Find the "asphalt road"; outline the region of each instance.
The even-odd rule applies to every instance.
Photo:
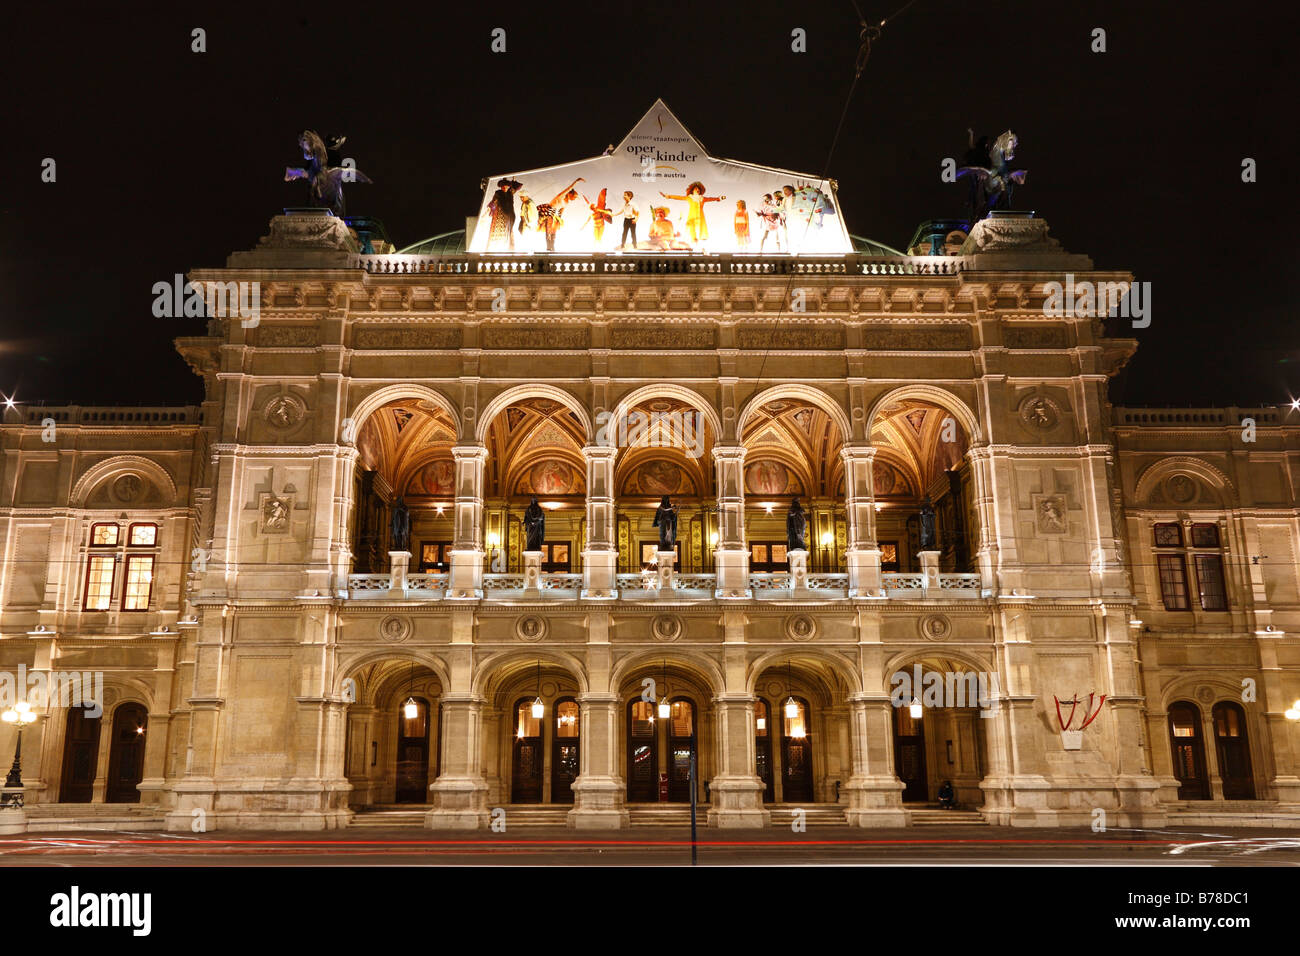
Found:
[[[0,837],[0,866],[297,866],[452,865],[522,866],[688,865],[691,855],[689,828],[668,827],[596,832],[518,827],[505,833],[400,829],[358,829],[308,833],[229,831],[202,834],[78,830]],[[1131,830],[1045,829],[928,826],[923,828],[884,830],[814,827],[801,834],[780,830],[698,830],[698,865],[1050,865],[1235,866],[1300,864],[1300,831],[1246,828]]]

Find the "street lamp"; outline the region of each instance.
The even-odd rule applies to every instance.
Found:
[[[32,723],[37,719],[37,715],[32,709],[30,704],[24,701],[17,703],[12,707],[4,712],[0,717],[5,723],[17,724],[17,738],[14,761],[5,781],[5,788],[11,788],[22,787],[21,774],[21,740],[22,732],[26,725]]]

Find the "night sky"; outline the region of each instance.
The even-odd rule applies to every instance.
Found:
[[[6,175],[0,196],[0,391],[25,403],[182,404],[201,400],[201,384],[171,347],[174,336],[201,334],[202,321],[152,317],[152,284],[197,267],[223,266],[230,251],[252,248],[281,207],[305,205],[306,185],[282,182],[284,166],[297,164],[296,135],[305,127],[348,136],[346,152],[375,183],[350,187],[348,212],[380,217],[398,247],[463,225],[477,210],[483,176],[597,156],[661,97],[713,155],[832,176],[851,231],[901,249],[923,219],[960,216],[965,186],[940,182],[940,161],[963,154],[967,126],[992,136],[1011,126],[1021,138],[1015,165],[1030,171],[1014,205],[1039,213],[1066,248],[1152,283],[1152,325],[1136,332],[1139,354],[1111,387],[1116,403],[1156,405],[1281,403],[1300,393],[1296,223],[1297,106],[1294,50],[1300,18],[1294,4],[944,2],[918,0],[886,25],[860,81],[829,168],[826,158],[853,74],[859,28],[851,0],[721,4],[658,1],[608,9],[556,1],[528,6],[441,3],[105,6],[92,12],[58,3],[9,14],[3,46]],[[905,0],[857,0],[870,21],[893,13]],[[506,29],[508,53],[490,53],[491,29]],[[793,28],[807,30],[808,53],[790,52]],[[207,53],[190,52],[194,27],[207,30]],[[1258,161],[1258,182],[1241,182],[1244,157]],[[1106,29],[1107,53],[1090,51],[1094,27]],[[45,157],[57,161],[57,182],[40,182]]]

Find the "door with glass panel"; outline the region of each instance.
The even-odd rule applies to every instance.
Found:
[[[657,728],[655,716],[655,703],[638,699],[628,703],[627,758],[627,798],[629,802],[656,802],[658,798],[658,763]]]
[[[1179,701],[1169,708],[1169,722],[1172,758],[1174,775],[1179,781],[1178,797],[1182,800],[1210,799],[1210,791],[1201,728],[1200,710],[1191,702]]]
[[[580,709],[578,703],[570,697],[556,701],[554,723],[554,739],[551,774],[551,803],[574,803],[572,785],[580,773]]]
[[[773,731],[770,730],[770,711],[766,700],[760,698],[755,701],[755,735],[756,773],[764,786],[763,802],[774,802],[774,784],[771,740]]]
[[[517,804],[542,802],[542,781],[544,766],[543,733],[543,717],[533,716],[533,698],[519,700],[515,706],[515,730],[513,748],[511,802]]]
[[[912,717],[908,706],[894,707],[895,731],[895,772],[904,787],[901,798],[904,802],[926,802],[929,798],[926,771],[925,746],[923,717]]]
[[[112,723],[108,775],[105,797],[106,803],[139,803],[141,796],[138,785],[143,778],[145,742],[148,716],[146,708],[139,703],[125,703],[116,709]]]
[[[1212,721],[1215,731],[1215,742],[1224,799],[1255,799],[1255,792],[1244,712],[1240,706],[1233,702],[1220,702],[1212,709]]]
[[[59,802],[91,802],[97,767],[101,722],[101,717],[88,717],[85,707],[70,707],[67,713],[63,760],[59,798]]]
[[[809,712],[807,702],[800,698],[789,697],[782,706],[782,796],[783,802],[810,802],[813,798],[813,787],[811,741],[809,723]]]
[[[668,798],[670,802],[688,802],[690,798],[690,778],[689,771],[691,759],[696,750],[695,711],[693,703],[685,698],[675,698],[670,703],[670,715],[667,722],[667,738],[669,758],[669,793]]]
[[[400,802],[424,803],[428,802],[429,726],[429,704],[424,698],[409,698],[414,701],[413,716],[407,716],[406,699],[398,705],[398,739],[397,744],[395,801]]]

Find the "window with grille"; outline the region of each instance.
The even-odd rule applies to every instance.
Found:
[[[1220,532],[1217,524],[1210,522],[1191,523],[1187,539],[1190,547],[1185,546],[1183,527],[1176,523],[1158,523],[1152,528],[1163,603],[1167,610],[1190,610],[1190,587],[1189,574],[1195,573],[1196,592],[1201,609],[1207,611],[1228,611],[1228,603]]]
[[[86,610],[108,610],[111,603],[116,562],[113,555],[93,555],[89,560],[84,606]]]
[[[126,576],[123,597],[123,611],[139,611],[148,610],[151,595],[154,560],[152,555],[131,555],[126,558]]]

